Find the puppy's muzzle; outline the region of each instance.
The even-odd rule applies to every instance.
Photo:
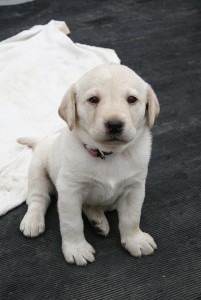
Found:
[[[110,119],[112,120],[108,120],[105,124],[105,127],[108,134],[119,134],[123,131],[124,127],[124,123],[120,120],[116,119]]]

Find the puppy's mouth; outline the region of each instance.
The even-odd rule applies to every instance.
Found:
[[[127,141],[120,135],[109,135],[105,140],[105,142],[114,143],[118,143],[116,142],[122,143],[126,143]]]
[[[97,141],[100,143],[106,145],[123,145],[128,143],[129,141],[124,137],[120,134],[106,134],[106,135]]]
[[[89,132],[94,141],[100,144],[110,147],[117,147],[123,145],[129,144],[134,138],[134,134],[132,129],[132,132],[128,131],[127,132],[123,131],[116,133],[114,133],[106,131],[102,132],[97,130],[93,128],[91,131],[92,132]]]

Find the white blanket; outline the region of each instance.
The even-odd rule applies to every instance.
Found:
[[[0,215],[4,214],[11,209],[25,201],[27,192],[27,173],[30,160],[33,152],[27,148],[16,143],[16,138],[27,136],[41,137],[54,134],[66,125],[59,117],[57,113],[59,105],[65,92],[71,84],[79,78],[87,71],[97,65],[108,62],[121,63],[114,50],[94,47],[81,44],[73,43],[71,39],[66,36],[70,31],[64,22],[52,21],[45,25],[34,26],[34,27],[0,43],[0,142]]]

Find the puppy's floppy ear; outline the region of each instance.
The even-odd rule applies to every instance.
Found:
[[[74,127],[76,119],[76,110],[75,93],[75,89],[73,84],[67,91],[63,98],[63,99],[59,108],[58,112],[61,118],[67,123],[70,130],[72,130]]]
[[[147,93],[147,112],[149,127],[152,128],[154,124],[155,120],[158,116],[160,111],[160,106],[157,97],[152,88],[149,84],[148,86]]]

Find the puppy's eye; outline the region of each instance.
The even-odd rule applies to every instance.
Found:
[[[138,99],[134,96],[130,96],[127,98],[127,102],[130,104],[135,104],[133,103],[137,102]]]
[[[90,98],[89,97],[88,101],[93,104],[98,104],[100,100],[99,99],[98,97],[94,96]]]

